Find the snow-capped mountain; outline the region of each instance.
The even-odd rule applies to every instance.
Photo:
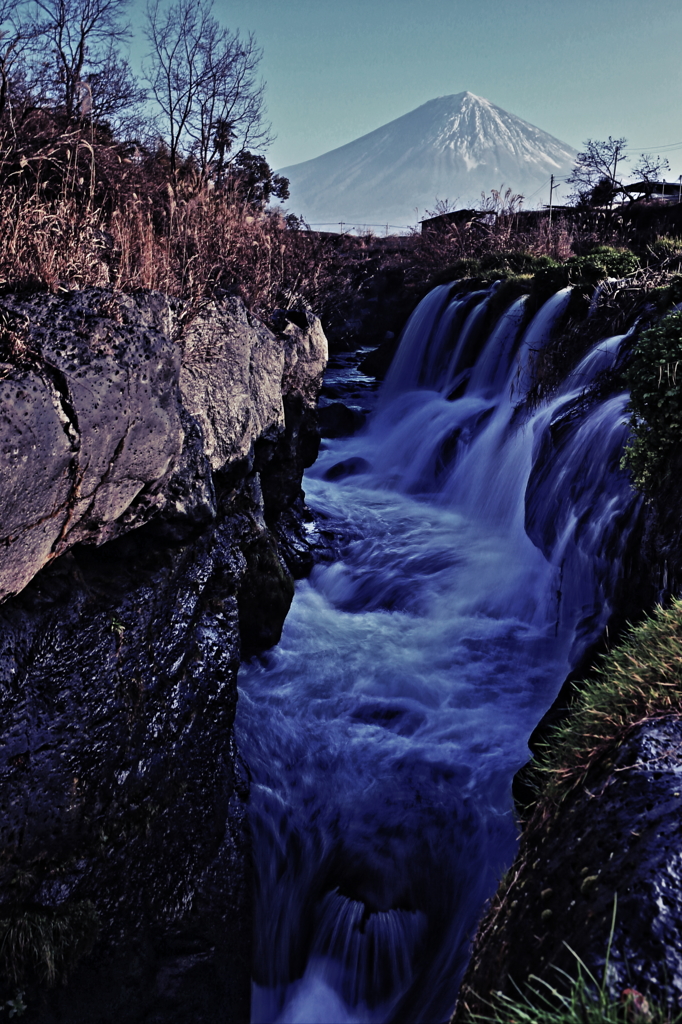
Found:
[[[480,193],[504,185],[525,196],[525,208],[534,208],[548,200],[550,174],[567,175],[575,162],[576,152],[571,146],[470,92],[436,98],[374,131],[317,158],[278,170],[291,181],[288,208],[315,226],[325,223],[410,225],[419,222],[440,198],[466,208],[480,202]]]

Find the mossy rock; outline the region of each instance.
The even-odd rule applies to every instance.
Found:
[[[483,284],[490,283],[495,280],[517,279],[560,266],[557,262],[546,256],[538,257],[523,251],[502,250],[486,254],[480,258],[468,258],[459,260],[434,274],[430,282],[430,287],[459,280],[475,280]]]
[[[501,271],[515,275],[532,275],[538,272],[558,265],[556,261],[546,256],[539,257],[523,251],[506,251],[502,250],[488,254],[480,259],[480,268],[483,272],[492,270]]]
[[[473,278],[480,275],[480,260],[472,258],[470,259],[461,259],[452,264],[448,265],[435,273],[430,279],[428,287],[429,289],[441,284],[445,284],[460,280]]]
[[[630,402],[632,435],[624,453],[622,465],[630,471],[635,486],[650,497],[654,497],[671,483],[676,483],[679,472],[679,449],[682,436],[682,325],[682,312],[673,312],[639,335],[625,377],[631,395]]]

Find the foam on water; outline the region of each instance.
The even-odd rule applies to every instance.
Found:
[[[510,788],[513,775],[528,758],[527,739],[571,668],[608,622],[628,533],[639,506],[618,464],[626,432],[623,395],[598,404],[580,402],[586,382],[613,360],[621,339],[609,340],[585,360],[552,403],[530,414],[515,408],[532,351],[546,342],[569,299],[567,289],[551,298],[522,332],[524,300],[515,303],[476,347],[480,355],[471,372],[469,344],[484,322],[486,295],[451,299],[448,285],[426,297],[408,325],[376,414],[360,436],[330,443],[304,482],[308,502],[342,538],[340,560],[319,566],[299,585],[279,646],[241,669],[238,740],[253,775],[251,805],[257,890],[253,1022],[442,1022],[451,1010],[480,908],[514,853],[516,834]],[[462,397],[448,401],[453,380],[463,373]]]

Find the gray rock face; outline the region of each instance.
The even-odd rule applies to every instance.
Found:
[[[617,1000],[627,988],[633,988],[659,1003],[682,1007],[682,721],[679,717],[648,721],[634,728],[627,738],[547,820],[533,819],[524,834],[519,854],[509,873],[511,882],[496,896],[476,938],[471,964],[464,980],[454,1021],[468,1020],[467,1009],[485,1011],[483,1002],[497,989],[514,996],[512,980],[523,987],[531,974],[561,988],[561,969],[575,978],[577,967],[574,950],[600,982],[603,977],[615,902],[616,919],[606,977],[611,995]]]
[[[200,423],[206,442],[206,452],[214,470],[219,469],[227,462],[247,457],[256,440],[275,434],[284,427],[283,395],[299,394],[309,406],[315,404],[327,358],[326,340],[318,319],[312,317],[304,329],[291,322],[287,323],[278,345],[272,345],[272,333],[262,324],[251,318],[240,300],[232,298],[219,305],[208,303],[191,321],[183,333],[184,353],[180,382],[184,406]]]
[[[0,451],[3,491],[0,500],[0,538],[6,550],[0,566],[0,600],[21,590],[41,567],[79,541],[99,544],[145,519],[164,504],[163,487],[183,445],[178,400],[179,349],[163,327],[173,321],[173,311],[162,295],[132,298],[92,289],[74,296],[36,296],[28,300],[5,299],[3,304],[20,322],[29,355],[25,366],[5,367],[6,375],[0,386],[3,411],[0,429]]]
[[[279,339],[248,313],[240,299],[208,302],[194,314],[159,294],[115,295],[99,288],[64,296],[37,295],[29,299],[4,298],[3,307],[18,326],[28,355],[18,367],[5,363],[1,389],[0,453],[3,490],[0,499],[0,542],[6,548],[0,569],[0,600],[21,590],[40,568],[78,542],[100,544],[146,521],[166,504],[166,484],[182,450],[181,407],[196,420],[202,432],[204,451],[213,472],[252,456],[255,443],[265,437],[277,438],[285,429],[284,397],[298,395],[308,409],[315,404],[327,356],[326,339],[317,318],[310,316],[304,328],[289,322]]]
[[[0,615],[0,926],[6,939],[0,954],[0,997],[13,998],[21,987],[29,992],[28,1022],[242,1022],[248,1019],[250,956],[249,882],[244,807],[249,785],[232,737],[239,654],[276,642],[294,589],[282,553],[295,552],[291,568],[300,572],[301,471],[315,455],[314,398],[326,357],[325,338],[314,319],[277,337],[249,317],[236,299],[205,307],[195,318],[160,295],[117,296],[95,289],[67,296],[4,300],[4,316],[23,327],[22,341],[18,366],[5,366],[0,444],[4,467],[0,515],[4,545]],[[12,937],[24,921],[51,933],[57,980],[69,977],[67,986],[47,987],[45,964],[39,955],[22,955]]]

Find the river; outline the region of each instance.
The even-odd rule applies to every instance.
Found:
[[[338,540],[339,557],[299,583],[279,646],[241,667],[237,739],[252,774],[251,818],[254,838],[256,907],[252,1021],[256,1024],[374,1022],[437,1024],[448,1020],[481,908],[515,853],[517,831],[511,794],[512,775],[528,760],[528,737],[556,695],[567,674],[608,623],[638,502],[618,464],[627,432],[626,393],[586,401],[585,388],[615,361],[623,337],[605,339],[577,366],[551,401],[531,411],[522,405],[532,359],[566,311],[570,290],[559,291],[528,322],[522,297],[489,328],[489,306],[496,286],[466,295],[445,284],[431,292],[413,314],[367,427],[351,438],[327,442],[304,482],[307,503]]]

